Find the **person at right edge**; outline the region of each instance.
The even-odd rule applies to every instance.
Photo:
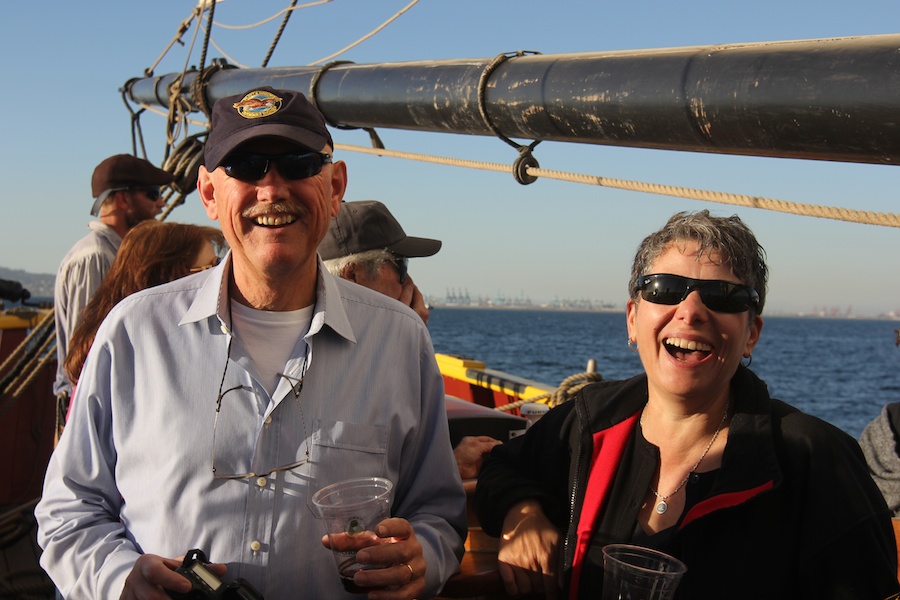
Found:
[[[739,217],[715,217],[703,211],[677,214],[640,244],[633,262],[626,313],[629,346],[639,354],[645,372],[628,380],[599,382],[585,387],[574,399],[551,410],[523,435],[495,448],[483,464],[474,500],[483,530],[500,537],[499,568],[508,592],[515,595],[544,591],[549,598],[600,598],[603,582],[602,548],[609,543],[623,543],[655,548],[682,560],[688,568],[675,594],[680,599],[883,599],[900,591],[897,575],[897,552],[888,507],[868,473],[860,447],[852,437],[829,424],[770,397],[765,383],[741,363],[750,357],[760,337],[768,271],[762,247]]]
[[[885,405],[878,416],[863,429],[859,442],[868,465],[870,474],[884,497],[893,517],[900,517],[900,433],[900,402],[892,402]]]

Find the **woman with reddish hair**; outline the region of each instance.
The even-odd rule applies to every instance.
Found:
[[[138,224],[125,235],[109,272],[79,318],[77,326],[70,341],[69,350],[65,360],[65,368],[70,379],[76,383],[99,326],[112,308],[127,296],[138,291],[165,283],[215,266],[225,245],[224,237],[219,230],[213,227],[153,220],[148,220]]]

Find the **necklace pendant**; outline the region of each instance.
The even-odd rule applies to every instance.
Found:
[[[661,515],[665,513],[668,509],[668,504],[663,500],[662,500],[656,505],[655,509],[657,513]]]

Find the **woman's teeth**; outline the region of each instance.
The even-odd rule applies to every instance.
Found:
[[[665,344],[684,350],[708,352],[712,351],[712,347],[710,345],[700,342],[678,338],[665,338]]]

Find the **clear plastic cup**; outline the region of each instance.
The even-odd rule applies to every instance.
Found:
[[[370,590],[356,585],[353,578],[356,572],[362,569],[375,568],[357,561],[356,554],[359,549],[386,542],[374,533],[375,526],[381,521],[389,517],[392,484],[389,480],[378,477],[367,477],[346,480],[324,487],[313,495],[312,501],[325,525],[325,532],[328,536],[341,581],[346,591],[354,593],[366,593]]]
[[[604,576],[602,600],[673,600],[676,589],[687,568],[680,560],[657,550],[627,544],[613,544],[603,547]]]

